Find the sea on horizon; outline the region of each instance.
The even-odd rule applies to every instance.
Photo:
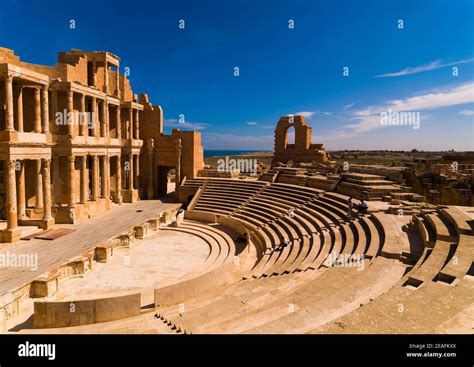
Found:
[[[257,152],[263,152],[266,150],[204,150],[204,157],[226,156],[233,156]]]

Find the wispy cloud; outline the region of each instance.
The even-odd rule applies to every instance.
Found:
[[[404,69],[400,71],[377,75],[373,76],[377,78],[392,77],[396,77],[414,74],[418,73],[437,69],[445,67],[450,66],[473,62],[474,58],[468,58],[470,59],[465,59],[453,62],[444,62],[440,59],[431,62],[426,64],[414,67],[409,67]]]
[[[327,115],[331,115],[334,113],[332,112],[325,112],[322,114]]]
[[[354,123],[344,125],[343,128],[348,128],[358,133],[362,133],[383,127],[381,123],[381,113],[390,110],[394,112],[432,110],[445,107],[470,103],[474,103],[474,94],[472,91],[474,87],[474,83],[468,83],[452,88],[434,92],[404,99],[392,100],[377,106],[372,106],[359,110],[353,112],[353,117]]]
[[[345,110],[349,109],[355,105],[354,101],[353,103],[348,104],[344,106],[344,110]]]
[[[299,115],[309,119],[310,118],[315,114],[315,111],[300,111],[302,112],[297,112],[292,115]]]
[[[201,123],[189,122],[185,122],[181,123],[176,119],[165,119],[164,122],[164,126],[170,128],[188,129],[193,130],[203,130],[207,128],[208,126],[207,124]]]
[[[466,116],[473,116],[474,114],[474,110],[465,109],[463,110],[458,112],[459,115]]]
[[[253,121],[249,121],[245,123],[248,124],[246,125],[253,126],[258,125],[258,123]]]

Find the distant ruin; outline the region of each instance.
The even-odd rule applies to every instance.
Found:
[[[323,144],[312,144],[312,127],[307,122],[304,116],[296,115],[290,115],[286,116],[282,116],[279,120],[275,130],[275,138],[274,157],[271,165],[279,163],[287,164],[291,161],[293,164],[304,163],[328,163],[330,160],[330,155],[324,148]],[[289,130],[294,128],[294,143],[289,143]]]

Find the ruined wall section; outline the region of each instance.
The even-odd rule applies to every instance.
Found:
[[[325,150],[323,144],[311,144],[312,128],[308,124],[303,116],[295,115],[297,116],[290,115],[281,117],[275,130],[275,139],[274,158],[271,164],[282,163],[286,164],[290,161],[296,164],[299,163],[322,163],[329,162],[330,158],[329,154]],[[295,140],[295,144],[290,144],[288,140],[288,130],[293,127],[294,128]]]

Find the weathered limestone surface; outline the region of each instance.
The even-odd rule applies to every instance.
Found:
[[[275,130],[275,141],[274,156],[272,164],[293,162],[294,164],[301,163],[324,163],[330,160],[329,154],[325,150],[323,144],[312,144],[311,139],[312,129],[304,117],[298,115],[294,116],[290,115],[281,117]],[[289,129],[294,127],[294,144],[289,143]]]
[[[18,241],[22,229],[18,226],[33,225],[47,228],[54,223],[78,223],[110,209],[111,203],[134,202],[141,199],[154,199],[167,194],[168,171],[174,169],[180,177],[194,178],[203,166],[203,152],[199,132],[173,130],[172,135],[163,135],[163,113],[161,107],[152,105],[145,94],[134,94],[127,77],[120,74],[120,58],[110,52],[73,50],[59,53],[57,66],[52,67],[23,62],[12,50],[0,48],[0,98],[5,107],[0,117],[0,143],[5,146],[0,152],[0,160],[13,167],[4,170],[5,208],[0,207],[0,219],[7,219],[8,228],[0,231],[0,242]]]

